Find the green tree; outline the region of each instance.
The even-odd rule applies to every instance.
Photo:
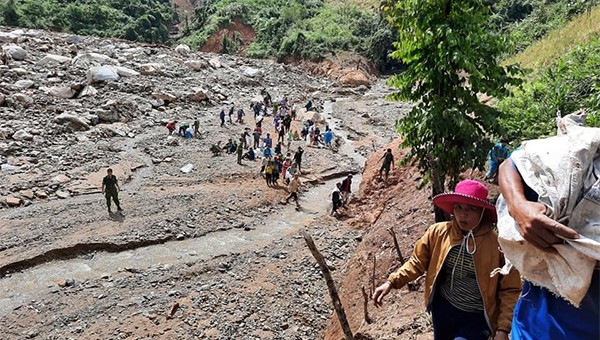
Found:
[[[418,166],[432,186],[432,194],[436,195],[445,191],[447,177],[451,188],[457,183],[461,172],[471,167],[484,164],[490,144],[489,137],[501,134],[497,120],[498,111],[480,102],[478,95],[483,93],[495,97],[501,97],[507,94],[506,85],[518,85],[518,79],[512,76],[518,72],[518,68],[511,66],[505,68],[499,65],[498,60],[506,45],[502,38],[484,28],[489,15],[489,9],[479,0],[389,0],[384,8],[391,25],[397,29],[398,37],[392,57],[407,64],[406,70],[390,79],[389,83],[399,90],[391,98],[397,100],[407,100],[415,102],[413,109],[405,116],[398,119],[397,128],[403,139],[402,146],[411,148],[404,162],[416,160]],[[443,212],[436,208],[436,222],[445,219]]]
[[[17,6],[15,2],[15,0],[9,0],[1,7],[3,14],[3,22],[5,25],[14,26],[18,26],[19,24],[19,15],[17,11]]]

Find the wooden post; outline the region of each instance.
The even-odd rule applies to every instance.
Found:
[[[393,229],[394,228],[388,228],[387,230],[390,234],[392,236],[395,248],[399,259],[401,263],[401,265],[404,264],[405,261],[402,254],[400,249],[399,246],[396,235]]]
[[[367,324],[371,324],[373,322],[372,321],[368,314],[368,309],[369,295],[367,295],[367,293],[364,287],[364,286],[361,287],[362,291],[363,299],[363,303],[364,319]]]
[[[309,249],[316,260],[323,274],[328,287],[330,296],[339,321],[345,336],[346,340],[355,340],[351,330],[343,307],[329,269],[324,258],[317,248],[311,236],[303,229],[302,234]]]

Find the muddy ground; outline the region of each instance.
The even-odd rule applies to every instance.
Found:
[[[0,38],[5,46],[18,46],[26,52],[0,68],[0,162],[2,166],[0,186],[0,331],[1,338],[80,339],[299,339],[340,338],[323,277],[298,232],[304,228],[313,236],[332,269],[354,329],[371,338],[408,338],[430,334],[418,291],[394,300],[381,312],[372,311],[375,323],[362,326],[362,297],[356,289],[369,283],[371,254],[379,253],[376,280],[382,280],[395,262],[384,226],[396,226],[406,256],[431,217],[427,192],[415,190],[420,176],[411,166],[394,171],[387,184],[375,179],[376,163],[389,143],[397,143],[394,122],[410,106],[383,100],[390,90],[382,79],[368,87],[344,88],[328,79],[310,76],[297,67],[235,57],[182,51],[113,40],[72,36],[36,31],[12,31],[4,27]],[[303,141],[293,141],[291,149],[304,146],[301,209],[281,203],[287,194],[284,187],[269,188],[259,173],[259,163],[246,161],[239,167],[233,155],[212,156],[209,145],[236,136],[255,123],[248,106],[263,86],[276,98],[285,94],[301,108],[308,98],[323,100],[321,125],[330,124],[336,135],[336,146],[331,149],[306,147]],[[121,183],[122,215],[108,215],[98,186],[108,166],[113,167]],[[349,173],[355,173],[354,198],[340,216],[330,217],[328,196],[335,183]],[[189,122],[197,118],[201,123],[201,135],[191,140],[168,138],[164,123],[170,119]],[[105,65],[126,68],[116,81],[86,81],[93,67]],[[218,112],[233,105],[246,109],[245,123],[219,126]],[[315,116],[300,109],[292,128],[299,130],[302,120]],[[186,174],[179,169],[191,163],[194,170]],[[270,116],[264,122],[273,135]],[[56,118],[66,113],[72,116],[67,120]]]

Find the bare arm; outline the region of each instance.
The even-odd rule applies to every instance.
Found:
[[[543,250],[550,250],[551,245],[564,242],[561,238],[574,239],[579,237],[578,233],[554,220],[545,215],[546,207],[544,204],[527,200],[524,193],[525,189],[521,177],[510,160],[500,165],[498,179],[501,191],[507,203],[509,212],[518,225],[521,235],[534,246]]]

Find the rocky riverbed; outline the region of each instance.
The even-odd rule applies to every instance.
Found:
[[[315,77],[294,66],[230,56],[194,52],[182,46],[175,48],[137,44],[125,41],[0,27],[0,39],[5,63],[0,66],[0,332],[3,338],[62,339],[66,338],[269,339],[314,339],[322,337],[332,312],[324,280],[297,231],[308,229],[332,266],[336,280],[344,279],[346,263],[363,237],[360,228],[343,223],[354,214],[352,205],[340,218],[329,217],[328,193],[333,189],[333,180],[349,173],[361,173],[364,159],[378,152],[396,137],[393,123],[409,106],[383,100],[390,90],[382,79],[369,86],[348,88],[326,78]],[[275,99],[285,95],[301,108],[308,99],[322,100],[325,106],[317,114],[299,108],[299,119],[293,122],[293,129],[300,130],[303,119],[314,118],[333,127],[337,139],[333,149],[306,147],[303,141],[293,141],[291,149],[305,147],[300,212],[280,202],[287,194],[284,187],[268,188],[259,172],[259,163],[246,161],[240,167],[230,155],[213,157],[209,146],[236,136],[255,123],[248,105],[265,87]],[[99,187],[107,167],[112,167],[121,182],[124,214],[109,216]],[[168,137],[165,122],[175,119],[187,122],[199,119],[201,135],[190,140]],[[233,106],[246,110],[245,122],[219,126],[218,112]],[[275,136],[270,117],[264,125]],[[194,168],[187,174],[180,169],[189,163]]]

